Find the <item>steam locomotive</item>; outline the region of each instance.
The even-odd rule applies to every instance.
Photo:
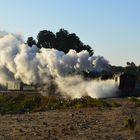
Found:
[[[120,92],[118,93],[120,97],[121,96],[133,96],[133,91],[135,90],[136,86],[136,79],[135,75],[127,73],[123,73],[121,74],[116,76],[114,79],[115,80],[117,85],[118,85],[118,88]],[[27,85],[22,83],[18,81],[10,81],[8,82],[7,83],[7,90],[10,91],[37,91],[37,85]],[[110,79],[110,74],[109,76],[105,75],[104,74],[102,78],[101,76],[101,80],[105,80]]]
[[[118,84],[118,87],[120,91],[120,96],[133,96],[133,93],[136,88],[136,76],[132,74],[128,73],[122,73],[124,74],[120,74],[117,78],[116,76],[115,80]]]

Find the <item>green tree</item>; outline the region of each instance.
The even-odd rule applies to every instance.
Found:
[[[71,49],[76,50],[74,51],[79,52],[83,50],[87,50],[91,56],[92,54],[93,56],[93,49],[88,45],[84,45],[79,38],[75,33],[70,33],[66,30],[64,29],[60,29],[55,35],[53,32],[46,30],[40,31],[38,35],[37,36],[37,41],[38,39],[37,46],[39,48],[52,48],[62,51],[66,53]],[[30,39],[29,42],[29,44],[31,44],[33,39]]]
[[[76,50],[74,51],[79,52],[83,50],[87,50],[91,56],[92,54],[93,56],[93,49],[88,45],[84,45],[81,41],[79,37],[74,33],[70,33],[66,30],[64,29],[60,29],[56,34],[56,49],[63,51],[66,53],[71,49]]]
[[[71,44],[68,44],[68,36],[69,34],[67,30],[61,29],[60,28],[59,32],[56,33],[56,44],[55,48],[66,53],[69,51],[69,47],[67,47]]]
[[[28,37],[27,42],[28,46],[32,47],[32,45],[36,45],[36,42],[33,37]]]
[[[137,67],[134,62],[130,62],[132,63],[128,62],[126,63],[127,65],[125,68],[125,72],[133,74],[137,74]]]
[[[46,48],[53,48],[53,47],[55,40],[55,34],[54,36],[53,32],[47,30],[43,30],[42,32],[41,30],[37,36],[38,41],[37,45],[39,48],[43,48],[41,47]]]

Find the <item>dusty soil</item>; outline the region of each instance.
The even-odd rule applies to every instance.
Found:
[[[0,140],[140,140],[140,107],[136,107],[126,99],[109,99],[107,100],[116,100],[122,104],[122,107],[114,108],[106,107],[108,108],[96,108],[98,107],[90,108],[77,109],[59,110],[55,110],[51,111],[41,112],[30,114],[7,115],[0,115]],[[123,123],[124,119],[133,114],[133,118],[137,121],[135,130],[130,130],[124,127]]]

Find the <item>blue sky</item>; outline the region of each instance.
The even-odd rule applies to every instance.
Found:
[[[36,36],[40,30],[47,29],[56,32],[61,28],[67,29],[70,32],[75,32],[85,44],[89,44],[94,49],[95,55],[103,55],[113,65],[121,65],[125,66],[127,61],[132,61],[139,65],[140,65],[140,0],[1,0],[0,7],[0,30],[6,30],[12,32],[16,32],[24,34],[25,41],[28,36]]]

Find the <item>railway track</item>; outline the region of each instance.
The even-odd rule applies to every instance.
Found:
[[[38,91],[0,91],[0,94],[28,94],[32,95],[36,94],[40,94],[40,92]]]

